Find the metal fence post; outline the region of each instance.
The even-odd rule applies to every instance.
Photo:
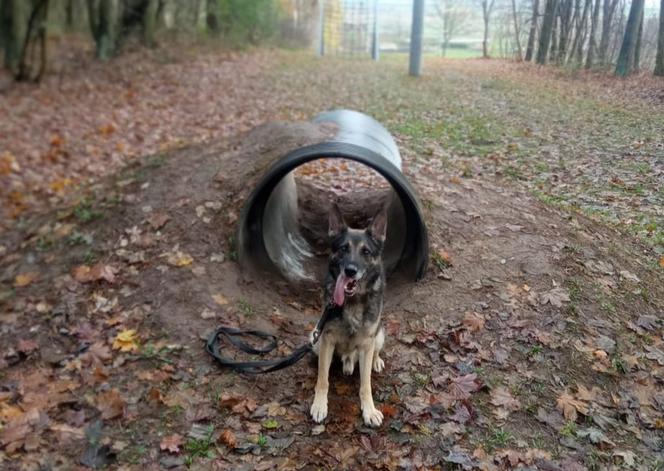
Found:
[[[320,56],[325,56],[325,0],[319,0],[319,31],[318,54]]]
[[[422,49],[423,23],[424,13],[424,0],[414,0],[413,5],[410,51],[409,58],[409,74],[412,76],[421,76]]]
[[[379,0],[374,0],[373,7],[373,27],[372,50],[372,59],[378,62],[380,53],[379,42],[378,19],[378,10],[379,12],[378,4]]]

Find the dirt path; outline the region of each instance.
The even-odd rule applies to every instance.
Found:
[[[294,293],[286,287],[243,279],[233,258],[232,228],[239,210],[224,159],[242,152],[235,143],[227,154],[222,143],[180,151],[133,166],[88,192],[85,211],[79,206],[29,222],[24,229],[10,233],[8,252],[3,261],[2,281],[17,284],[12,294],[3,294],[2,336],[4,371],[0,390],[2,458],[8,469],[58,463],[63,470],[80,461],[83,465],[158,469],[191,466],[196,469],[406,468],[510,469],[521,465],[539,469],[602,469],[611,463],[651,469],[661,460],[662,376],[662,276],[641,261],[640,246],[581,216],[569,216],[540,203],[524,192],[508,189],[485,179],[459,179],[432,156],[409,164],[409,173],[422,196],[433,246],[438,250],[423,282],[389,287],[384,319],[389,333],[385,372],[375,378],[375,396],[387,419],[378,431],[362,426],[357,397],[357,380],[333,371],[329,421],[315,428],[307,414],[315,378],[315,367],[307,360],[285,371],[253,379],[218,370],[203,353],[201,337],[219,323],[272,330],[284,339],[282,354],[300,342],[319,314],[318,293]],[[94,267],[89,273],[78,267],[84,262]],[[238,145],[255,139],[249,134]]]

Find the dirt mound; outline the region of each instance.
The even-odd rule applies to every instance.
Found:
[[[569,216],[538,203],[525,193],[503,187],[490,180],[460,179],[447,173],[434,158],[408,162],[408,175],[421,196],[435,255],[424,280],[417,284],[391,284],[386,294],[386,371],[375,378],[375,397],[387,419],[379,431],[365,429],[359,416],[358,380],[333,372],[328,423],[315,428],[308,415],[316,375],[310,361],[257,379],[218,369],[204,354],[201,337],[218,324],[260,328],[279,334],[281,355],[302,342],[320,312],[319,292],[297,290],[282,281],[244,277],[236,263],[235,228],[243,202],[271,156],[311,140],[308,124],[265,125],[240,138],[154,156],[93,187],[69,208],[33,219],[7,234],[0,272],[1,331],[3,382],[0,392],[0,457],[11,469],[49,463],[72,464],[117,463],[130,467],[168,468],[212,461],[216,469],[298,469],[304,466],[336,468],[429,468],[453,466],[501,469],[522,465],[547,469],[582,469],[595,463],[639,463],[647,468],[662,457],[660,437],[664,410],[662,324],[663,277],[641,260],[641,248],[615,231],[576,215]]]

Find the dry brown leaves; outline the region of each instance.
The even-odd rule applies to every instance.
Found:
[[[116,280],[116,275],[118,271],[115,267],[101,263],[98,263],[92,266],[82,265],[75,267],[72,271],[72,275],[77,282],[84,283],[89,283],[97,281],[105,281],[109,283],[114,283]]]
[[[184,439],[181,435],[177,434],[173,434],[165,437],[161,440],[160,445],[160,449],[169,453],[176,454],[180,453],[180,447],[184,444]]]
[[[556,403],[558,408],[563,414],[566,419],[570,421],[576,421],[579,412],[583,415],[588,415],[589,410],[587,401],[582,400],[567,392],[563,392],[557,399]]]
[[[96,403],[97,408],[101,413],[103,419],[115,419],[123,416],[125,412],[126,402],[123,398],[119,390],[115,389],[111,389],[98,395]]]

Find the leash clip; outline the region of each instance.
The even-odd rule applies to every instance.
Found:
[[[318,327],[316,327],[312,332],[312,338],[311,342],[310,342],[312,346],[316,344],[318,342],[321,333]]]

